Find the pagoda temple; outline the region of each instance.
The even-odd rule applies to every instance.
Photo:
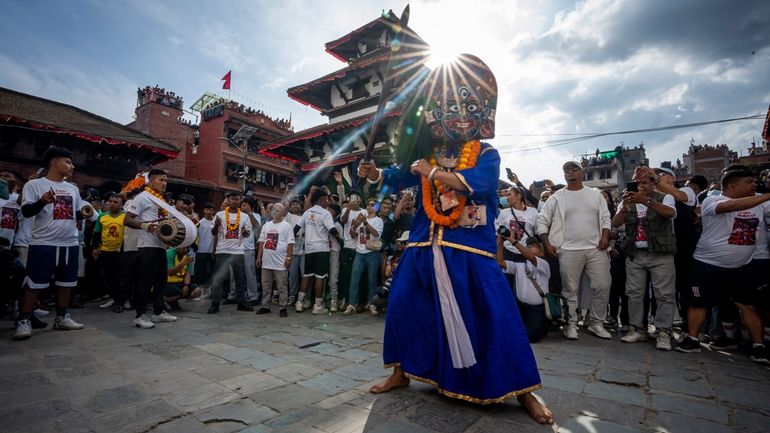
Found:
[[[328,178],[331,170],[340,170],[347,183],[355,182],[354,168],[357,160],[361,159],[367,145],[372,122],[379,100],[391,52],[401,62],[398,76],[394,81],[386,105],[385,117],[378,130],[375,140],[374,158],[380,166],[392,162],[394,135],[399,116],[403,113],[410,92],[415,90],[428,71],[424,64],[429,45],[408,27],[399,28],[399,19],[391,10],[374,20],[336,40],[326,43],[325,48],[328,53],[340,60],[347,63],[346,67],[304,84],[287,89],[288,97],[315,109],[328,118],[328,122],[278,139],[260,148],[261,154],[298,163],[303,175],[316,170],[317,179]],[[404,32],[404,39],[400,46],[390,46],[398,28]]]

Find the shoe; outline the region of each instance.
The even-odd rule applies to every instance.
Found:
[[[750,359],[754,362],[760,364],[770,365],[770,357],[768,357],[768,353],[766,347],[763,345],[759,346],[752,346],[751,351]]]
[[[356,308],[351,305],[348,305],[346,309],[344,310],[342,314],[345,315],[351,315],[356,314]]]
[[[288,301],[288,305],[294,305],[296,301],[296,297],[294,296],[289,296]]]
[[[564,337],[569,340],[578,340],[578,335],[577,326],[575,325],[570,324],[566,326],[565,327],[563,332]]]
[[[281,308],[279,312],[279,316],[282,317],[287,317],[288,315],[287,308]]]
[[[298,300],[295,304],[295,310],[298,314],[299,313],[303,312],[303,302],[299,301]]]
[[[135,318],[133,322],[134,326],[143,329],[149,329],[154,327],[155,326],[153,322],[148,318],[146,314],[142,315],[142,316]]]
[[[329,312],[327,308],[322,304],[320,305],[314,305],[312,310],[312,314],[315,315],[327,314]]]
[[[174,301],[169,303],[169,309],[172,311],[176,312],[183,311],[178,301]]]
[[[701,346],[699,340],[692,338],[688,336],[680,343],[676,345],[675,350],[680,352],[689,353],[701,353]]]
[[[632,327],[631,331],[625,334],[620,340],[625,343],[632,343],[643,342],[648,341],[648,336],[644,333],[639,332],[634,328]]]
[[[378,314],[378,310],[376,306],[374,305],[370,305],[369,307],[369,311],[372,316],[377,316]]]
[[[254,308],[250,306],[246,303],[244,302],[239,302],[237,306],[237,311],[254,312]]]
[[[126,301],[123,305],[124,310],[131,310],[132,308],[132,306],[130,302],[128,301]]]
[[[121,305],[114,305],[112,309],[112,312],[117,313],[121,313],[126,309]]]
[[[602,339],[611,339],[612,337],[610,333],[603,327],[602,323],[597,322],[593,322],[586,327],[586,332],[595,336]]]
[[[212,304],[208,310],[207,313],[210,314],[215,314],[220,312],[219,305],[220,304]]]
[[[26,320],[19,320],[16,324],[16,331],[13,338],[15,340],[25,340],[30,338],[33,334],[30,320],[24,319]]]
[[[35,316],[39,316],[44,317],[49,315],[51,313],[47,310],[46,310],[38,308],[33,311],[33,315]]]
[[[112,307],[114,304],[114,300],[111,299],[106,302],[97,306],[101,309],[104,309]]]
[[[356,313],[362,313],[366,311],[368,309],[363,306],[358,305],[356,306],[355,307]]]
[[[670,351],[672,350],[671,341],[671,337],[668,331],[660,330],[657,337],[656,342],[656,350]]]
[[[618,324],[617,320],[611,318],[607,318],[609,319],[605,320],[603,325],[606,329],[610,330],[614,330],[616,329]]]
[[[157,315],[153,314],[150,319],[153,322],[175,322],[177,321],[177,317],[169,314],[165,311],[163,311],[163,312]]]
[[[338,311],[345,311],[346,307],[347,307],[347,303],[345,298],[344,298],[340,300],[338,304]]]
[[[306,298],[303,303],[303,309],[309,309],[311,306],[312,305],[310,299],[308,298]]]
[[[72,319],[68,313],[63,316],[57,316],[54,321],[53,329],[62,330],[79,330],[84,328],[84,325],[76,322]]]
[[[46,328],[48,324],[39,319],[34,315],[33,315],[30,320],[32,328],[33,329],[42,329]]]
[[[735,340],[724,335],[720,335],[719,337],[708,345],[709,349],[719,351],[736,350],[739,348]]]
[[[337,300],[331,300],[330,303],[330,312],[337,312],[338,310],[338,305]]]
[[[226,298],[223,303],[224,305],[228,305],[235,304],[238,302],[234,299]]]
[[[271,313],[271,309],[268,307],[264,307],[264,306],[257,309],[255,314],[260,315],[267,314]]]

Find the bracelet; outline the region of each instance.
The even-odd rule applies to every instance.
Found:
[[[428,181],[432,181],[438,169],[438,166],[435,167],[434,166],[427,177]]]
[[[369,184],[375,184],[379,182],[379,181],[382,176],[383,170],[379,168],[377,168],[378,176],[375,180],[368,180]]]

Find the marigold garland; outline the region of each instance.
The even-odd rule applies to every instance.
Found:
[[[241,210],[237,209],[236,219],[234,224],[230,224],[230,218],[229,207],[226,207],[224,211],[225,218],[226,222],[226,226],[228,231],[236,231],[238,228],[240,224],[241,214]]]
[[[144,190],[146,192],[154,196],[160,200],[165,202],[165,200],[162,194],[150,186],[146,186]],[[159,207],[159,214],[164,217],[168,216],[168,212],[164,209]]]
[[[439,196],[451,190],[446,186],[437,180],[433,182],[438,193],[434,199],[433,194],[433,187],[427,177],[428,176],[422,176],[422,194],[423,207],[429,219],[436,224],[447,227],[454,228],[458,226],[461,214],[467,201],[467,197],[464,195],[457,196],[458,204],[449,215],[444,215],[436,209],[440,206]],[[480,140],[473,140],[463,144],[460,154],[457,170],[462,170],[475,167],[480,151]],[[431,166],[435,167],[438,165],[434,155],[430,161]]]

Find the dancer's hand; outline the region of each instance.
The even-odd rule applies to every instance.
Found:
[[[423,176],[428,176],[433,168],[429,162],[424,159],[419,159],[412,163],[410,169],[412,174]]]

